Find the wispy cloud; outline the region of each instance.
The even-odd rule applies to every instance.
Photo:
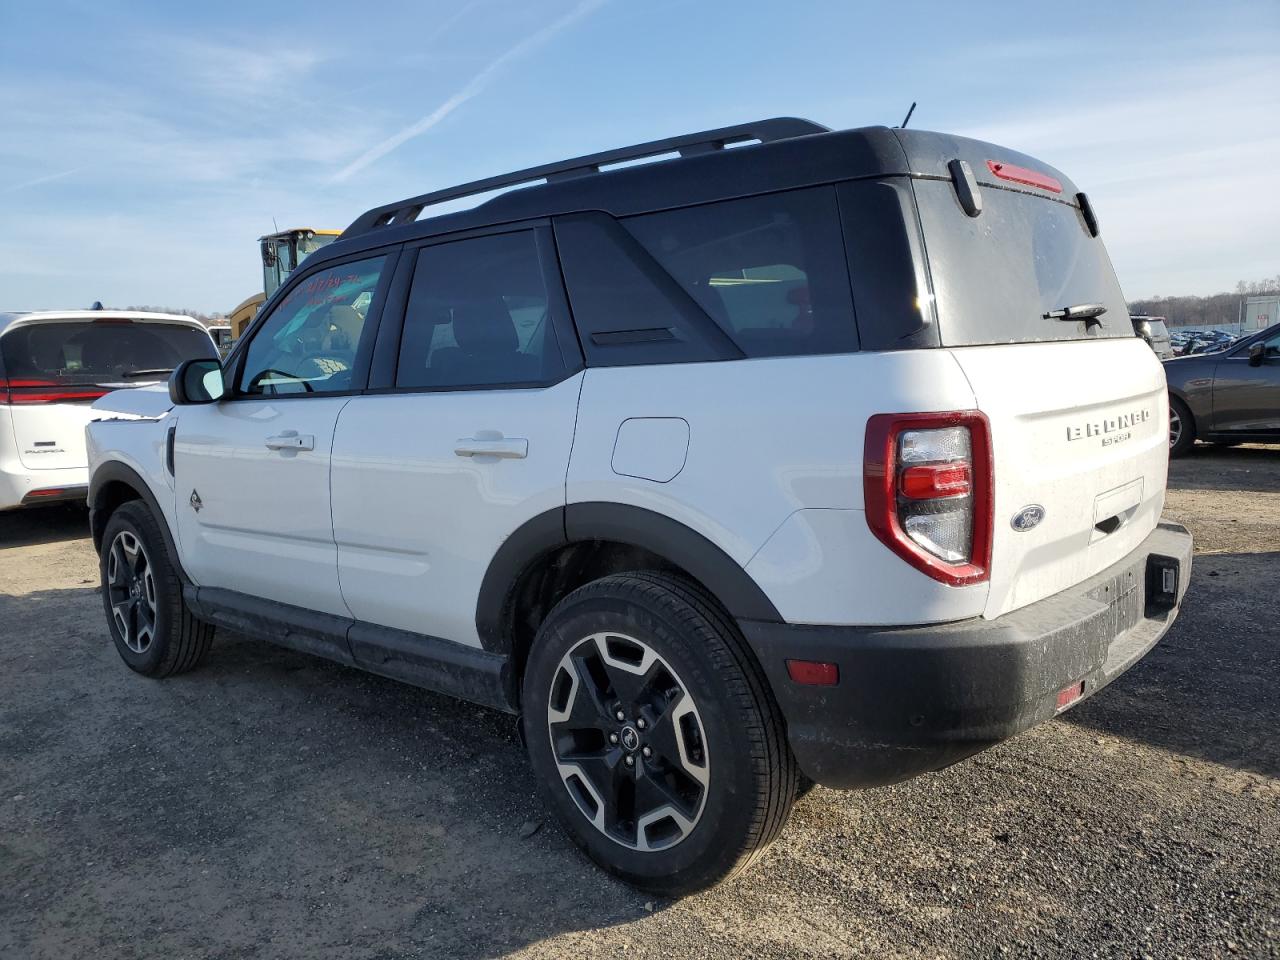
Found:
[[[607,0],[581,0],[569,13],[526,37],[490,62],[461,89],[426,116],[377,144],[335,173],[329,182],[341,182],[390,153],[409,140],[425,133],[437,125],[461,106],[484,91],[488,84],[511,63],[548,42],[559,34],[604,5]]]
[[[11,185],[4,186],[0,191],[4,193],[10,193],[62,179],[78,172],[85,168],[77,167],[68,170],[41,176]]]

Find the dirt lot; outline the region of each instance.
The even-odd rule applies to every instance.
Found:
[[[899,786],[856,794],[817,790],[798,805],[786,835],[747,876],[681,902],[652,901],[598,873],[544,816],[510,718],[231,635],[221,636],[203,670],[158,683],[129,673],[108,643],[84,515],[68,510],[0,515],[0,957],[44,957],[526,957],[1123,957],[1280,956],[1280,448],[1205,449],[1174,465],[1167,514],[1189,524],[1197,538],[1196,570],[1184,614],[1164,642],[1124,678],[1067,715],[954,768]]]

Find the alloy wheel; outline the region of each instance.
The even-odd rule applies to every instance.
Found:
[[[1169,417],[1169,442],[1170,448],[1176,446],[1182,436],[1183,426],[1181,418],[1176,409],[1171,407]]]
[[[107,566],[107,588],[114,622],[127,648],[137,654],[145,653],[155,639],[157,603],[154,575],[148,555],[139,538],[129,530],[123,530],[115,537],[109,552]]]
[[[590,635],[573,646],[560,661],[551,686],[548,705],[548,729],[553,753],[563,784],[585,817],[603,834],[627,848],[643,851],[671,848],[690,834],[701,817],[707,797],[710,771],[705,729],[693,696],[672,667],[650,646],[630,636],[610,632]]]

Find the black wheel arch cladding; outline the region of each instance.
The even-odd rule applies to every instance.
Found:
[[[635,547],[657,556],[702,585],[735,618],[779,623],[783,619],[771,601],[738,562],[701,534],[675,519],[645,508],[611,502],[581,502],[550,510],[532,518],[512,533],[491,559],[479,592],[476,613],[477,632],[486,651],[511,654],[514,646],[510,628],[517,591],[524,578],[550,555],[571,544],[605,541]]]

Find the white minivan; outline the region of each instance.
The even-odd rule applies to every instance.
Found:
[[[218,357],[217,348],[201,323],[186,316],[128,311],[95,310],[0,313],[0,510],[65,500],[84,500],[89,486],[84,431],[91,418],[91,403],[111,391],[163,382],[182,361]]]

